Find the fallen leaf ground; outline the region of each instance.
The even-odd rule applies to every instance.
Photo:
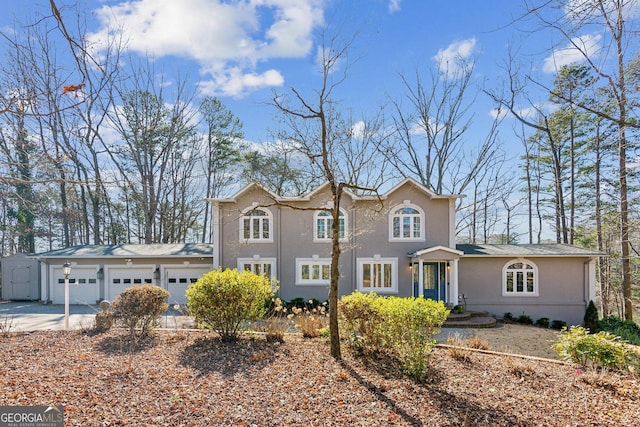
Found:
[[[152,338],[136,344],[130,343],[125,332],[116,330],[102,335],[48,331],[0,336],[0,405],[64,405],[65,426],[462,426],[632,426],[640,424],[640,383],[636,377],[590,371],[579,372],[575,366],[470,352],[453,358],[449,349],[437,348],[433,353],[426,382],[420,383],[393,374],[383,359],[354,357],[344,348],[344,361],[335,361],[329,355],[328,344],[321,339],[307,340],[290,335],[284,344],[270,344],[260,337],[243,339],[235,344],[221,344],[206,333],[180,330],[159,332]]]

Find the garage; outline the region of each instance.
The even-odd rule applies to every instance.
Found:
[[[95,304],[102,299],[112,301],[126,288],[147,284],[160,286],[170,292],[169,304],[186,304],[185,289],[203,274],[211,270],[213,261],[213,248],[211,244],[187,243],[174,244],[131,244],[109,245],[82,245],[58,249],[33,255],[40,264],[40,295],[42,303],[64,304],[64,277],[61,267],[66,263],[71,264],[70,285],[70,304]]]
[[[86,267],[87,268],[78,267],[72,269],[69,278],[69,304],[88,304],[93,305],[100,299],[96,268]],[[65,280],[62,267],[53,267],[53,289],[52,302],[55,304],[65,304]]]
[[[186,289],[190,284],[195,282],[204,274],[211,271],[211,266],[205,265],[200,266],[193,266],[187,267],[183,266],[177,267],[167,267],[164,269],[165,287],[170,294],[168,301],[170,305],[179,304],[181,305],[186,304]]]
[[[105,273],[106,293],[106,299],[112,301],[125,289],[134,286],[138,286],[146,284],[154,284],[154,273],[155,265],[147,265],[149,266],[113,267],[107,267]]]

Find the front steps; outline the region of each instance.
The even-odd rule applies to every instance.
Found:
[[[450,313],[442,328],[492,328],[496,326],[497,322],[495,318],[488,313],[482,312],[465,311],[464,313],[458,314]]]

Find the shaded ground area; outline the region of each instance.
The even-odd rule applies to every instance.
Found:
[[[114,331],[101,335],[89,335],[78,332],[46,331],[0,335],[0,405],[38,405],[63,404],[65,412],[65,426],[181,426],[283,426],[298,425],[321,426],[455,426],[634,425],[640,415],[640,385],[637,378],[624,378],[612,373],[578,372],[573,366],[472,352],[465,360],[454,357],[447,349],[437,348],[431,358],[431,368],[423,384],[394,375],[386,359],[375,357],[364,359],[351,356],[345,348],[345,358],[341,363],[330,358],[327,343],[321,339],[307,340],[291,335],[284,344],[271,344],[258,337],[244,339],[234,344],[222,344],[204,332],[169,330],[160,332],[150,339],[131,342],[124,331]],[[505,332],[511,328],[497,328]]]

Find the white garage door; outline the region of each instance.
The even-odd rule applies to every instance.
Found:
[[[193,266],[191,267],[167,267],[165,270],[165,276],[166,289],[169,291],[170,295],[168,302],[172,305],[177,304],[186,304],[186,288],[192,283],[196,282],[202,275],[211,271],[211,266]]]
[[[95,305],[99,297],[99,288],[97,278],[97,269],[93,267],[88,268],[76,267],[72,267],[69,279],[69,304],[90,304]],[[52,300],[53,304],[65,304],[65,281],[62,268],[54,268],[53,273],[54,283]]]
[[[113,301],[124,290],[132,286],[138,286],[146,284],[154,284],[153,275],[153,266],[142,267],[138,266],[134,267],[115,267],[108,268],[105,277],[107,285],[106,288],[106,299]]]

